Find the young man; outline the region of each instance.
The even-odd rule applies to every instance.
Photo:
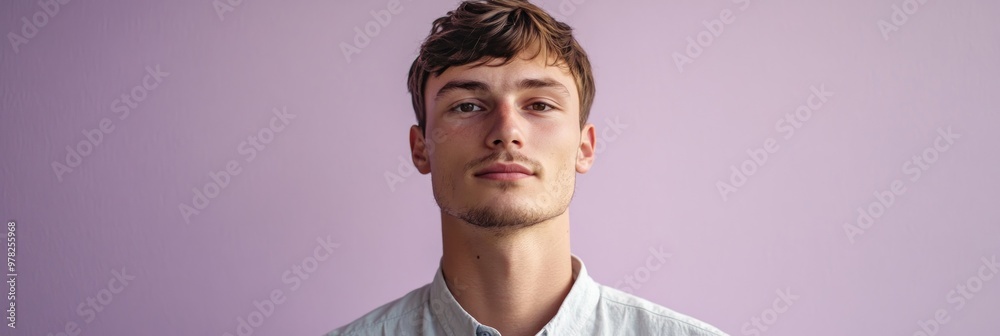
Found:
[[[445,16],[437,19],[410,70],[408,84],[418,124],[410,128],[412,159],[420,173],[431,175],[433,194],[442,214],[443,257],[431,283],[377,309],[327,335],[725,335],[717,328],[619,290],[598,284],[589,277],[582,261],[570,252],[568,208],[574,192],[576,173],[587,173],[595,159],[595,127],[586,122],[596,89],[587,55],[572,36],[570,27],[555,20],[536,5],[516,0],[465,1]]]

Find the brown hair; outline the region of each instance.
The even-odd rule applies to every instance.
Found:
[[[462,2],[457,8],[434,21],[429,35],[421,46],[419,52],[410,69],[407,83],[419,127],[425,134],[426,112],[424,92],[427,80],[431,74],[438,76],[450,67],[465,65],[478,61],[476,66],[484,64],[494,59],[504,60],[500,65],[510,63],[515,56],[533,46],[538,47],[532,58],[541,54],[549,60],[551,52],[555,57],[551,65],[564,65],[574,77],[580,95],[580,125],[582,129],[588,117],[595,93],[595,86],[590,63],[585,52],[572,35],[572,28],[565,23],[557,21],[542,9],[524,0],[478,0]]]

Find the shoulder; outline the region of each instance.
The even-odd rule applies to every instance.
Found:
[[[324,336],[350,336],[394,334],[410,334],[415,330],[419,329],[430,285],[418,288],[395,300],[378,307],[351,322],[328,333]]]
[[[677,312],[642,298],[605,285],[600,285],[601,293],[601,307],[607,310],[608,317],[614,322],[627,324],[632,328],[637,328],[637,332],[643,333],[644,329],[650,333],[659,333],[665,331],[669,331],[671,335],[708,336],[723,336],[728,335],[713,326],[694,318]]]

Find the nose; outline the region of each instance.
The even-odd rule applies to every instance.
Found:
[[[502,102],[497,107],[493,114],[493,125],[486,139],[488,147],[495,150],[507,149],[505,150],[520,149],[523,145],[524,140],[521,123],[523,122],[520,112],[516,105],[510,102]]]

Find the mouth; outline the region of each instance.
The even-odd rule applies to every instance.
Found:
[[[510,181],[522,179],[534,176],[534,173],[529,169],[521,165],[512,163],[508,164],[500,163],[498,162],[476,172],[474,177],[492,180],[506,181]]]
[[[478,175],[475,177],[493,180],[506,181],[510,181],[517,180],[525,178],[532,176],[532,175],[520,173],[485,173],[487,174]]]

